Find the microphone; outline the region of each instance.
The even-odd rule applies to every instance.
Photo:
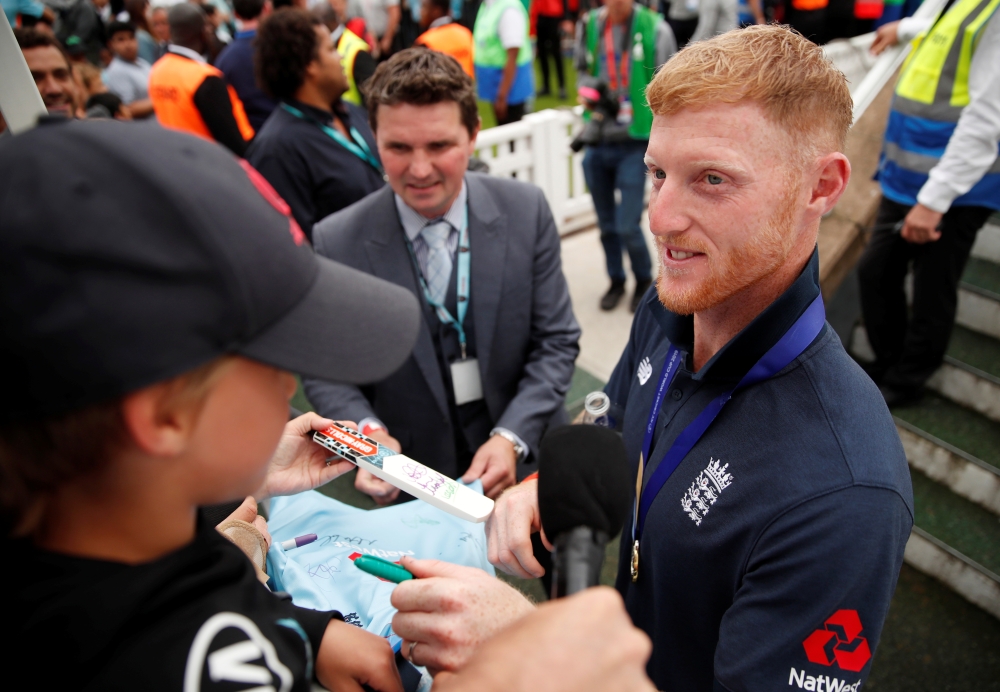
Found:
[[[625,448],[620,436],[609,428],[593,425],[571,425],[553,429],[542,439],[539,456],[538,501],[542,526],[554,546],[551,597],[558,598],[598,585],[607,542],[621,530],[630,507],[631,492]]]

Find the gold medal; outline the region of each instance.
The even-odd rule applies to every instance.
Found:
[[[639,541],[635,540],[633,545],[630,569],[631,579],[633,583],[637,582],[638,577],[639,555]]]

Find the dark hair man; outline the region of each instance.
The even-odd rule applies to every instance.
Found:
[[[375,71],[376,63],[367,42],[345,26],[345,19],[331,2],[325,2],[311,10],[329,29],[337,51],[341,56],[343,69],[348,81],[348,89],[341,98],[345,101],[357,105],[364,105],[362,88]]]
[[[755,26],[689,45],[657,72],[646,91],[654,118],[645,162],[653,184],[648,212],[660,262],[659,278],[635,314],[630,340],[605,390],[620,411],[637,503],[623,530],[617,582],[634,623],[652,637],[654,650],[647,670],[658,690],[766,692],[807,689],[860,690],[869,672],[912,527],[913,497],[906,460],[895,426],[874,384],[848,355],[824,317],[816,245],[820,220],[837,202],[847,185],[851,166],[842,151],[852,117],[852,100],[843,75],[823,55],[822,49],[783,26]],[[393,630],[414,645],[418,665],[459,669],[481,638],[523,612],[509,592],[426,563],[403,562],[422,576],[457,577],[413,580],[395,589]],[[541,575],[529,535],[539,530],[537,481],[527,481],[501,496],[487,527],[491,563],[523,577]]]
[[[997,158],[1000,135],[1000,16],[997,3],[980,4],[958,0],[935,22],[909,18],[880,27],[873,52],[906,39],[917,42],[897,82],[878,176],[883,195],[872,236],[859,265],[862,312],[868,337],[877,358],[868,369],[890,406],[920,398],[924,383],[941,365],[954,325],[958,301],[957,288],[977,234],[990,214],[1000,209],[1000,165]],[[903,284],[912,261],[913,273],[913,308],[908,307]]]
[[[318,253],[403,286],[425,303],[421,333],[411,358],[393,375],[360,388],[308,378],[304,385],[309,399],[322,414],[351,415],[376,439],[453,477],[481,478],[486,494],[494,498],[513,482],[549,425],[566,419],[562,404],[570,383],[580,335],[560,265],[559,240],[548,204],[539,188],[512,180],[465,172],[480,125],[473,83],[453,58],[421,47],[402,51],[380,65],[367,88],[370,119],[390,186],[317,224],[313,239]],[[396,499],[400,491],[359,470],[355,485],[382,505]]]
[[[222,71],[228,84],[232,86],[243,103],[248,119],[254,130],[258,131],[276,106],[276,102],[264,93],[257,84],[253,62],[254,48],[253,43],[256,37],[259,21],[271,12],[271,0],[233,0],[233,10],[240,23],[240,28],[232,42],[222,50],[215,62],[215,67]]]
[[[166,127],[176,129],[217,141],[239,156],[243,156],[248,142],[255,134],[248,120],[241,100],[233,88],[226,84],[222,72],[208,64],[204,56],[213,42],[213,28],[200,6],[184,2],[171,7],[168,14],[172,41],[166,53],[152,68],[149,81],[149,92],[159,122]]]
[[[420,25],[425,31],[414,42],[418,45],[422,45],[455,58],[469,77],[475,77],[473,60],[474,44],[472,31],[452,20],[450,0],[423,0],[421,7],[421,16]]]
[[[108,46],[114,57],[103,73],[103,79],[109,90],[119,96],[128,107],[133,118],[144,118],[153,114],[153,106],[148,94],[148,83],[151,66],[148,62],[139,56],[139,48],[134,27],[127,23],[115,21],[107,26]]]
[[[16,28],[13,32],[44,103],[49,113],[70,117],[74,116],[77,86],[74,80],[69,58],[60,43],[52,36],[32,28]]]
[[[271,184],[288,204],[304,232],[311,238],[313,225],[322,218],[351,204],[384,185],[382,166],[364,109],[341,100],[349,85],[330,32],[316,17],[307,11],[289,8],[274,13],[261,23],[256,41],[255,63],[260,84],[279,104],[247,151],[247,159]]]
[[[644,92],[655,72],[677,49],[671,29],[659,14],[632,0],[607,0],[604,6],[590,11],[582,18],[576,44],[576,65],[580,74],[588,74],[604,83],[619,109],[614,117],[605,116],[600,143],[588,147],[583,162],[584,173],[598,219],[610,287],[599,303],[602,310],[613,310],[625,294],[626,275],[621,255],[627,251],[636,285],[629,307],[634,312],[652,281],[651,260],[640,224],[644,206],[646,175],[643,159],[648,143],[653,115],[646,102]],[[621,197],[616,201],[616,189]]]

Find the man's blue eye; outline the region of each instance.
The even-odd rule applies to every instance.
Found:
[[[659,169],[654,171],[654,177],[658,179],[665,179],[665,171]]]
[[[720,176],[713,174],[708,174],[706,178],[708,183],[712,185],[717,185],[722,184],[723,180]]]

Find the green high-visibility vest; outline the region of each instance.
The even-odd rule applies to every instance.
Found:
[[[972,58],[981,37],[983,28],[1000,5],[1000,0],[958,0],[948,12],[926,32],[914,39],[914,48],[904,64],[896,90],[893,108],[907,115],[922,117],[948,122],[957,122],[962,109],[969,104],[968,79]]]
[[[631,31],[633,37],[629,86],[629,94],[633,109],[633,117],[629,129],[630,137],[637,139],[649,139],[653,116],[645,96],[645,89],[653,77],[656,70],[656,28],[663,19],[661,15],[636,3],[633,7],[633,17]],[[606,11],[598,9],[590,11],[587,24],[587,63],[592,75],[599,76],[600,64],[599,51],[603,50],[603,37]]]
[[[488,5],[484,3],[480,8],[474,27],[474,64],[482,67],[503,68],[507,61],[507,50],[503,47],[498,32],[500,19],[508,8],[516,8],[523,15],[526,29],[528,25],[528,16],[520,0],[496,0]],[[526,30],[525,39],[520,48],[516,65],[521,66],[532,62],[533,58],[532,50]]]

